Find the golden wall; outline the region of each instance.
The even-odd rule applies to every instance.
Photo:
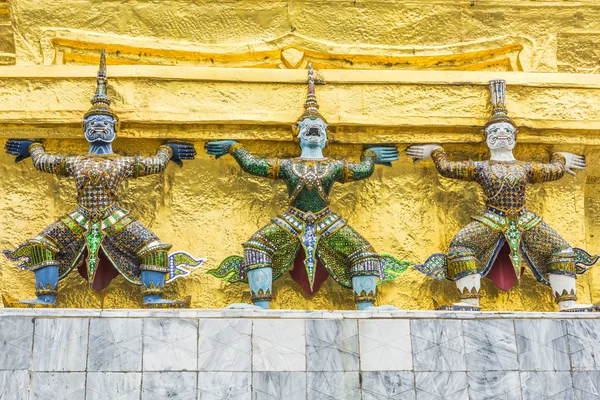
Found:
[[[600,81],[596,41],[600,36],[597,2],[493,1],[298,1],[290,2],[177,0],[99,3],[90,0],[46,2],[43,8],[34,0],[0,1],[0,128],[0,145],[9,137],[45,138],[48,151],[72,154],[87,151],[79,123],[94,91],[99,49],[107,48],[109,92],[123,125],[114,150],[124,154],[151,154],[165,138],[193,140],[200,156],[180,168],[171,164],[163,175],[128,181],[123,200],[162,240],[209,260],[203,269],[215,267],[225,256],[241,253],[241,243],[287,205],[284,184],[244,175],[229,156],[215,161],[201,152],[206,140],[230,138],[242,141],[255,155],[287,157],[299,154],[289,127],[301,113],[306,91],[306,63],[311,60],[318,71],[317,93],[322,113],[330,124],[333,144],[327,149],[329,157],[358,159],[363,143],[397,143],[401,150],[412,143],[443,142],[453,159],[484,159],[487,155],[479,130],[489,116],[488,80],[507,79],[509,113],[520,126],[516,158],[546,160],[552,151],[570,151],[587,155],[589,169],[551,184],[531,186],[529,208],[537,211],[573,245],[600,253]],[[482,207],[482,195],[475,185],[438,178],[430,162],[415,164],[404,156],[391,168],[379,166],[369,180],[338,186],[332,196],[333,206],[381,252],[419,263],[432,253],[445,251],[453,235]],[[16,165],[12,157],[0,155],[3,183],[0,192],[0,248],[11,249],[75,206],[75,186],[68,180],[36,172],[28,160]],[[407,309],[430,309],[454,300],[455,288],[451,282],[437,282],[411,269],[394,282],[381,286],[378,301]],[[140,307],[137,289],[119,277],[103,292],[94,292],[76,272],[61,282],[60,307]],[[192,307],[217,308],[248,299],[248,287],[227,284],[197,269],[189,278],[173,282],[166,291],[169,298],[193,294]],[[307,309],[353,309],[352,293],[329,279],[315,296],[306,296],[289,277],[275,283],[274,308]],[[505,294],[486,282],[482,306],[488,310],[555,310],[550,289],[536,283],[529,270],[517,286]],[[33,296],[33,276],[2,259],[0,263],[0,293],[22,298]],[[600,301],[600,269],[593,269],[577,281],[581,302]]]

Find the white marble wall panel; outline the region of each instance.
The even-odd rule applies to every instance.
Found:
[[[91,319],[90,323],[88,357],[88,371],[121,371],[126,372],[141,371],[142,361],[142,319],[135,319],[104,318],[106,319]]]
[[[198,400],[251,400],[251,372],[199,372],[198,377]]]
[[[600,321],[596,320],[573,320],[567,322],[568,339],[571,358],[572,369],[576,371],[585,370],[600,370]]]
[[[186,319],[161,319],[148,319],[144,320],[143,353],[143,371],[197,371],[198,355],[197,349],[198,343],[198,321]]]
[[[306,372],[254,372],[252,378],[252,400],[307,400],[307,379]]]
[[[26,370],[30,368],[31,355],[33,339],[33,322],[31,318],[19,317],[6,317],[0,319],[0,370]]]
[[[600,399],[600,371],[590,371],[588,372],[574,372],[572,377],[574,390],[574,398],[577,400],[595,400]]]
[[[0,371],[0,400],[26,400],[27,398],[29,382],[28,372],[24,370],[17,370],[13,371]]]
[[[517,351],[513,321],[499,320],[465,320],[463,323],[464,341],[466,358],[467,370],[472,371],[517,371],[519,367],[517,356]]]
[[[441,399],[456,400],[469,400],[467,381],[467,376],[466,372],[415,372],[415,378],[416,396],[417,400],[437,400]]]
[[[549,400],[574,400],[572,385],[572,377],[570,372],[562,371],[543,372],[537,371],[532,371],[528,372],[520,372],[523,400],[536,400],[540,399]]]
[[[32,400],[85,400],[85,388],[86,376],[85,372],[34,372],[32,375],[31,389],[29,399]]]
[[[462,321],[458,320],[411,320],[411,331],[414,371],[466,371],[465,350],[462,325]]]
[[[307,400],[361,400],[359,372],[336,372],[327,371],[323,372],[307,372]]]
[[[306,371],[306,347],[305,320],[254,320],[252,341],[253,339],[253,371]]]
[[[403,371],[394,372],[392,371],[382,371],[380,372],[362,372],[362,400],[413,400],[416,398],[415,389],[415,380],[413,372]]]
[[[251,335],[252,327],[252,321],[248,319],[205,319],[199,321],[198,366],[199,371],[236,371],[240,372],[251,371],[252,351]]]
[[[129,373],[109,372],[88,372],[86,384],[86,400],[140,400],[141,388],[142,374],[138,372]]]
[[[520,370],[525,371],[567,371],[571,369],[569,354],[569,340],[566,321],[554,320],[517,320],[515,324],[517,347],[520,366]]]
[[[359,344],[358,325],[356,320],[306,320],[306,343],[307,347],[306,354],[308,371],[359,371]]]
[[[389,320],[363,320],[359,321],[360,334],[360,369],[363,371],[383,371],[412,370],[413,366],[412,350],[412,346],[410,334],[410,321],[406,320]]]
[[[521,385],[519,371],[481,371],[473,372],[471,371],[467,373],[467,377],[469,388],[469,398],[472,400],[481,400],[485,399],[494,400],[521,400]]]
[[[86,367],[88,340],[88,336],[89,320],[72,318],[48,319],[35,319],[34,335],[33,358],[33,369],[37,371],[85,371]]]
[[[144,372],[142,380],[142,399],[147,400],[191,400],[196,398],[197,394],[197,373],[193,372]]]

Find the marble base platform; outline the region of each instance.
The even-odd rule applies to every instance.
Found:
[[[328,400],[433,399],[600,399],[600,314],[522,313],[383,312],[379,313],[351,311],[335,312],[322,311],[178,310],[0,309],[0,399],[70,400],[91,399],[269,400],[323,399]]]

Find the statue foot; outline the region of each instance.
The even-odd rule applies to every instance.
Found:
[[[560,310],[560,312],[600,312],[600,305],[590,304],[574,304],[564,309]]]
[[[451,305],[446,305],[436,308],[436,310],[449,311],[481,311],[481,308],[479,306],[475,306],[471,304],[462,302],[458,302],[460,303],[454,303]]]
[[[359,304],[357,304],[357,309],[360,311],[395,311],[400,310],[399,308],[392,305],[373,306],[372,303],[367,304],[369,305],[362,306]]]
[[[4,306],[8,308],[56,308],[55,301],[45,301],[38,298],[29,300],[20,300],[8,295],[4,295],[3,300]]]
[[[191,296],[187,296],[182,300],[170,300],[159,298],[158,299],[144,300],[144,307],[147,308],[189,308],[191,300]]]
[[[265,310],[266,308],[253,304],[241,303],[234,303],[225,307],[225,309],[237,309],[256,310]]]

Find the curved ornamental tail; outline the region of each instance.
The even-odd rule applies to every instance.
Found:
[[[205,258],[201,258],[197,259],[190,254],[184,251],[176,251],[168,255],[168,271],[165,282],[168,283],[176,279],[187,276],[194,270],[200,267],[207,259]]]

